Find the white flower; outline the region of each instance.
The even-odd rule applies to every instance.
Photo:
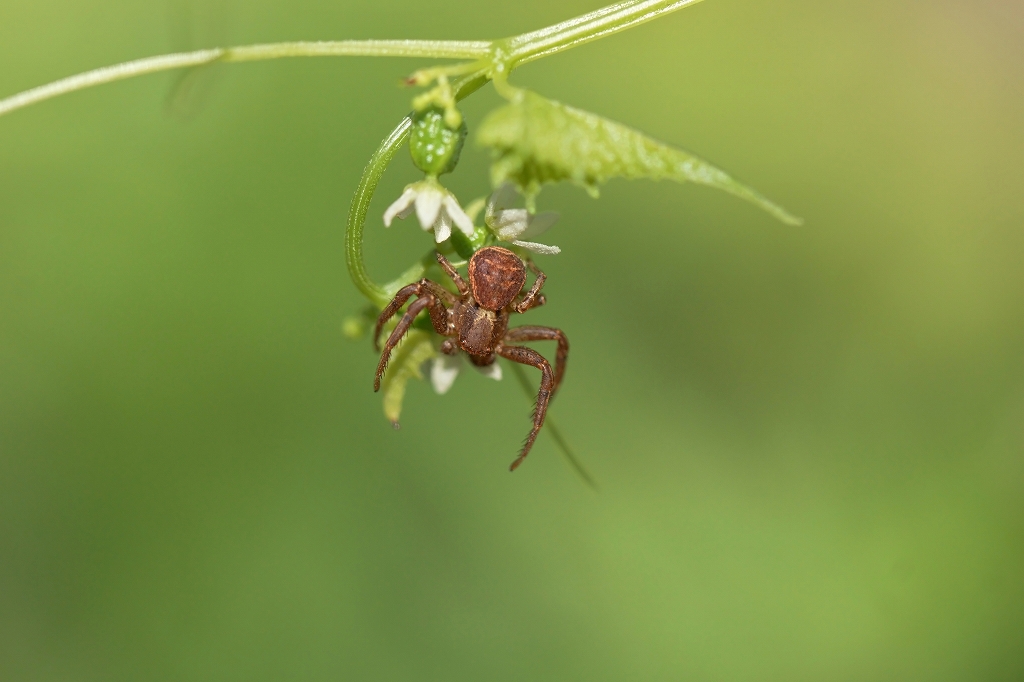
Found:
[[[558,254],[561,250],[556,246],[551,246],[529,241],[523,241],[521,237],[532,237],[540,235],[552,226],[558,220],[558,214],[554,212],[546,212],[539,214],[530,214],[527,209],[509,208],[516,195],[514,187],[509,183],[503,183],[492,195],[487,204],[485,215],[485,223],[499,239],[541,254]]]
[[[386,210],[383,219],[385,226],[389,227],[396,216],[403,220],[415,211],[422,228],[426,231],[433,230],[436,242],[441,243],[450,237],[453,222],[467,236],[472,237],[474,233],[473,222],[462,209],[456,198],[433,178],[428,178],[422,181],[408,185],[401,196]]]
[[[463,364],[462,354],[454,356],[442,354],[432,360],[430,375],[432,384],[436,393],[442,395],[448,392],[459,373]],[[502,380],[502,374],[501,367],[497,361],[486,367],[473,366],[484,376],[495,380]]]

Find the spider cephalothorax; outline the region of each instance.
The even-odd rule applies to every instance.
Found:
[[[456,295],[432,280],[424,279],[402,288],[379,316],[373,338],[377,344],[383,326],[412,297],[417,297],[400,320],[386,341],[376,373],[374,388],[378,390],[391,353],[419,314],[426,310],[437,333],[449,337],[441,345],[442,352],[453,356],[465,351],[473,364],[484,367],[493,364],[498,356],[538,368],[542,374],[533,417],[533,426],[517,459],[512,464],[509,470],[514,470],[528,454],[544,422],[548,406],[564,376],[569,346],[565,335],[560,329],[537,326],[507,328],[511,312],[521,313],[545,303],[545,297],[539,293],[547,277],[530,262],[529,267],[537,277],[529,291],[520,297],[526,281],[527,266],[514,252],[494,246],[481,249],[472,255],[468,265],[469,283],[464,280],[444,256],[437,252],[437,261],[453,281],[459,293]],[[529,348],[507,343],[552,340],[557,342],[555,370],[543,356]]]

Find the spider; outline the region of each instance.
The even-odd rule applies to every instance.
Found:
[[[519,257],[507,249],[490,245],[475,252],[468,263],[469,284],[440,252],[436,254],[438,263],[453,281],[459,293],[455,294],[433,281],[425,278],[400,289],[378,318],[374,335],[375,347],[380,351],[379,340],[382,327],[411,297],[417,297],[402,317],[385,343],[374,381],[374,391],[378,390],[392,352],[409,329],[417,315],[426,310],[437,333],[448,338],[441,344],[441,352],[453,356],[464,350],[474,365],[485,367],[493,364],[498,356],[540,369],[541,381],[532,418],[533,426],[517,458],[509,468],[513,472],[529,453],[544,422],[548,406],[564,377],[569,347],[567,337],[560,329],[540,326],[508,328],[510,312],[523,313],[547,302],[540,290],[547,277],[530,261],[529,268],[537,276],[532,287],[517,301],[525,285],[527,267]],[[541,340],[557,340],[555,368],[540,354],[532,349],[510,343]]]

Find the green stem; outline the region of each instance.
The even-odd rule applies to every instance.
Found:
[[[359,290],[378,307],[383,308],[388,304],[390,297],[384,287],[375,283],[368,275],[363,257],[363,232],[368,209],[378,184],[393,156],[408,137],[412,121],[407,115],[383,142],[373,155],[364,169],[351,204],[345,236],[345,246],[346,262],[351,279]]]
[[[628,0],[552,26],[506,39],[495,49],[503,52],[510,69],[525,63],[593,41],[633,27],[701,1],[697,0]]]
[[[264,44],[226,49],[226,61],[254,61],[287,57],[363,56],[477,60],[488,56],[491,45],[489,41],[367,40],[363,41],[332,41],[312,42],[306,41],[283,43]]]
[[[0,116],[20,108],[57,96],[90,87],[150,73],[204,65],[214,62],[244,62],[293,57],[355,56],[422,57],[441,59],[482,59],[489,55],[491,43],[480,41],[369,40],[361,41],[298,42],[254,45],[229,48],[215,48],[186,53],[179,53],[141,59],[94,70],[73,76],[14,95],[0,101]]]

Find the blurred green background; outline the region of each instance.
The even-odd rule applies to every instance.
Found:
[[[539,204],[564,216],[546,238],[564,253],[544,258],[549,305],[529,318],[565,328],[573,344],[567,382],[551,412],[602,486],[596,495],[575,478],[546,434],[516,475],[506,470],[528,428],[529,403],[512,380],[495,385],[470,372],[443,398],[418,381],[409,390],[401,432],[391,430],[371,389],[376,355],[341,336],[341,321],[364,304],[345,273],[341,241],[348,202],[367,157],[409,107],[410,93],[395,84],[422,61],[351,59],[296,60],[219,67],[168,105],[176,74],[162,74],[73,94],[0,119],[0,680],[1024,680],[1024,91],[1024,11],[1018,2],[843,2],[712,0],[627,33],[524,67],[514,82],[624,122],[705,156],[808,221],[794,229],[721,192],[665,183],[611,182],[597,202],[572,187],[544,191]],[[536,28],[597,8],[600,2],[348,2],[42,0],[0,5],[0,94],[8,94],[83,70],[141,56],[218,44],[337,38],[492,38]],[[415,173],[404,152],[382,183],[367,230],[368,266],[383,281],[430,248],[430,236],[405,223],[384,231],[378,216]],[[470,146],[450,184],[464,202],[487,192],[486,154]],[[465,103],[470,129],[498,101],[489,88]]]

